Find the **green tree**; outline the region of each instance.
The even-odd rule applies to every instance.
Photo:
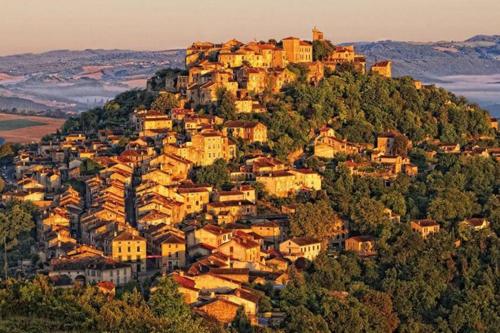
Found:
[[[0,146],[0,160],[10,157],[11,157],[14,155],[14,151],[11,143],[5,143],[1,145]]]
[[[286,330],[287,332],[300,333],[326,333],[330,332],[327,324],[321,315],[315,314],[309,310],[305,307],[301,305],[301,306],[291,308],[287,310]]]
[[[236,119],[236,115],[235,96],[231,92],[224,88],[219,88],[216,93],[217,98],[217,102],[214,104],[213,108],[214,114],[226,120],[231,120]]]
[[[103,167],[98,163],[91,159],[85,158],[87,159],[83,159],[82,163],[80,166],[80,171],[82,175],[95,175],[99,173],[99,172]]]
[[[232,332],[233,331],[239,333],[251,333],[255,332],[255,331],[250,322],[242,306],[240,306],[237,312],[235,317],[231,323]]]
[[[173,93],[167,92],[163,92],[159,94],[159,95],[153,102],[151,106],[152,109],[165,113],[170,111],[171,109],[176,108],[179,106],[179,102],[177,98]]]
[[[408,147],[409,141],[407,137],[403,135],[396,135],[394,139],[393,148],[393,152],[395,155],[399,155],[403,157],[407,157],[408,153]]]
[[[211,165],[199,168],[194,171],[193,179],[198,183],[204,184],[208,184],[216,186],[217,188],[221,188],[225,184],[229,183],[230,179],[229,175],[230,175],[228,167],[226,162],[222,159],[218,159]]]
[[[351,224],[352,229],[364,234],[379,235],[385,226],[387,226],[389,221],[387,216],[384,212],[385,206],[381,202],[371,198],[363,197],[362,199],[355,203],[351,214],[352,226]]]
[[[184,332],[188,333],[193,332],[206,332],[200,321],[194,318],[188,305],[183,301],[183,297],[178,291],[176,283],[170,277],[162,277],[157,282],[148,303],[153,313],[164,321],[167,328],[166,332]]]
[[[295,213],[292,216],[290,220],[290,231],[293,236],[299,237],[303,236],[317,238],[326,242],[337,230],[337,226],[342,223],[342,222],[332,209],[328,200],[319,200],[313,203],[309,202],[297,205]]]
[[[329,41],[325,40],[321,41],[317,40],[313,42],[313,59],[314,61],[326,59],[334,49],[334,48],[333,44]]]
[[[4,266],[4,277],[8,278],[8,263],[7,252],[17,245],[19,235],[23,232],[29,232],[34,226],[32,214],[19,204],[16,203],[0,212],[0,239],[3,245],[3,250],[4,254],[3,258]]]

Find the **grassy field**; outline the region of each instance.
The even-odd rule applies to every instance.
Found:
[[[14,130],[17,129],[35,126],[47,125],[43,122],[26,119],[12,119],[10,120],[6,120],[0,121],[0,131]]]
[[[46,134],[54,133],[61,127],[65,120],[63,119],[59,119],[46,117],[32,116],[26,116],[0,113],[0,138],[4,139],[7,142],[22,143],[37,142]]]

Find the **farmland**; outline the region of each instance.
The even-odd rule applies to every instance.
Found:
[[[0,123],[0,131],[6,131],[19,129],[28,127],[46,125],[46,123],[44,123],[27,119],[12,119],[10,120],[1,120]]]
[[[52,133],[61,127],[64,122],[64,119],[34,116],[23,116],[12,114],[8,114],[0,113],[0,138],[1,138],[8,142],[23,143],[27,143],[40,140],[44,135]]]

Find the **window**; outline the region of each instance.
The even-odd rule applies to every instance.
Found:
[[[140,246],[138,244],[137,248],[137,252],[141,252]]]
[[[121,253],[121,247],[118,247],[118,253]]]

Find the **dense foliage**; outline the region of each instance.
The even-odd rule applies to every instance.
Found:
[[[223,159],[218,159],[211,165],[194,169],[192,177],[198,184],[209,184],[213,185],[217,188],[220,189],[222,186],[230,183],[230,175],[228,167],[226,163]]]
[[[30,203],[12,201],[4,203],[4,207],[0,208],[0,248],[3,254],[0,260],[3,270],[3,275],[6,279],[9,275],[9,264],[25,257],[27,253],[31,253],[30,247],[35,243],[31,233],[35,226],[35,219],[38,213],[37,209]]]
[[[183,301],[173,281],[167,278],[161,278],[152,290],[152,294],[147,300],[135,289],[123,293],[114,298],[106,295],[93,286],[67,289],[58,289],[53,287],[45,277],[38,277],[32,281],[25,281],[5,280],[0,286],[0,330],[6,329],[12,332],[24,332],[28,331],[47,332],[158,332],[172,333],[185,332],[200,333],[209,332],[206,324],[193,316],[190,309]]]

